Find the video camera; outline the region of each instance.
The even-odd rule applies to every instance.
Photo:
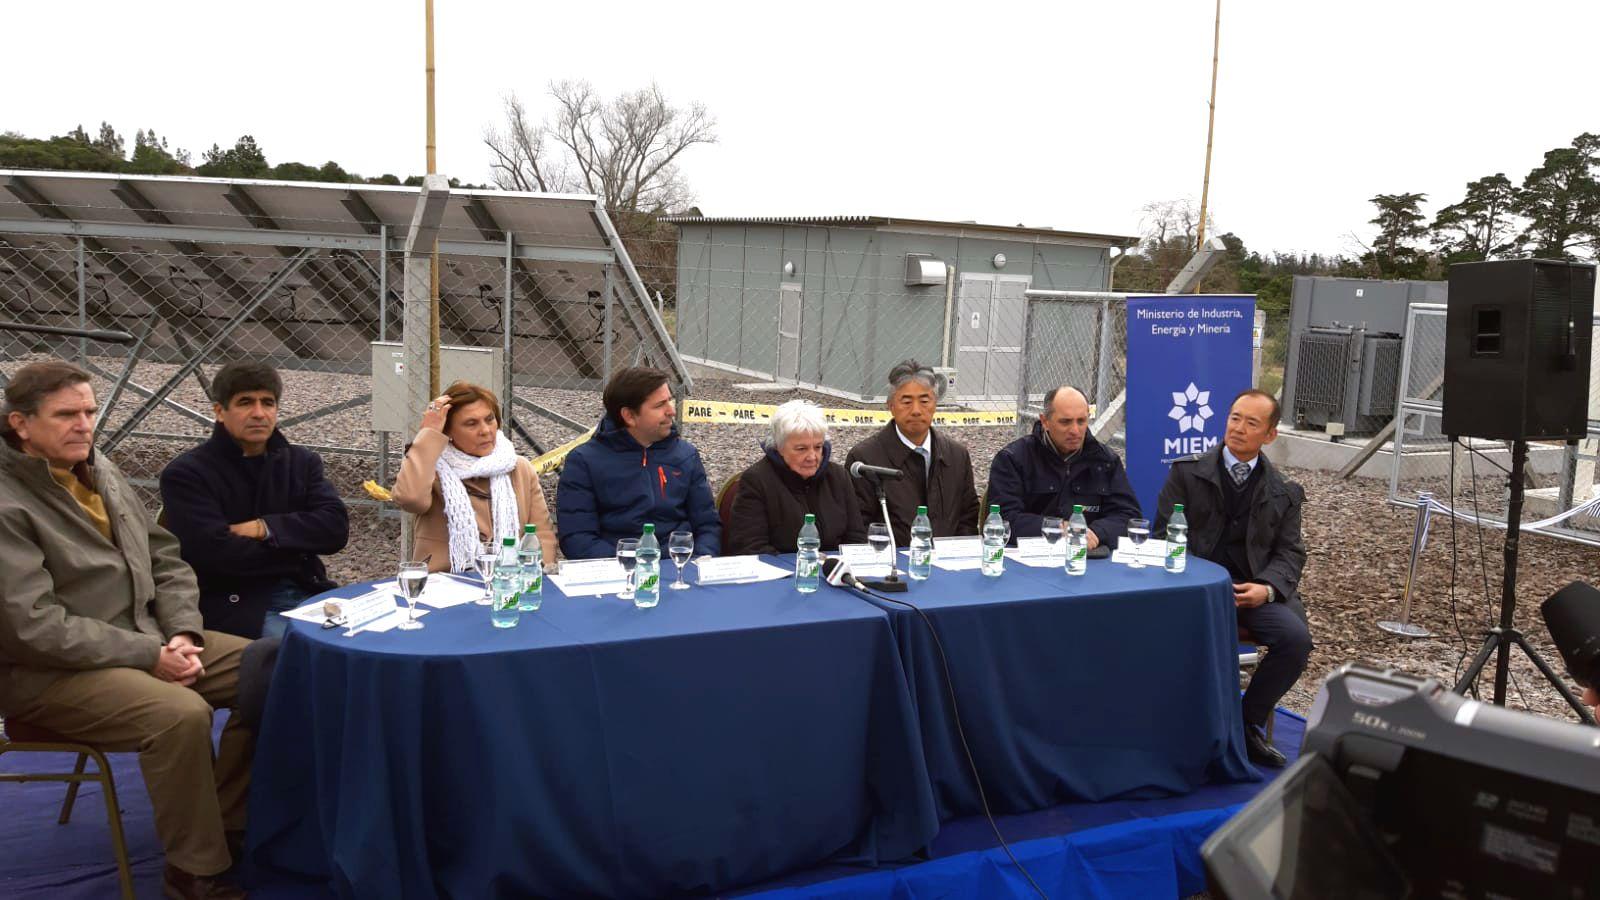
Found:
[[[1511,710],[1453,694],[1437,681],[1348,663],[1328,678],[1312,705],[1300,759],[1206,841],[1202,851],[1213,895],[1220,898],[1294,898],[1298,900],[1380,898],[1600,898],[1600,730]]]

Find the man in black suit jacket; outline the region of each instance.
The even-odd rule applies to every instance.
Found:
[[[1306,558],[1300,527],[1304,489],[1280,476],[1259,451],[1276,437],[1280,405],[1270,394],[1254,389],[1241,392],[1230,409],[1223,445],[1200,455],[1175,461],[1159,497],[1155,530],[1165,527],[1175,504],[1183,504],[1188,526],[1188,549],[1196,556],[1224,566],[1233,578],[1238,624],[1269,649],[1242,698],[1248,753],[1257,764],[1282,767],[1286,759],[1268,740],[1264,729],[1279,699],[1293,686],[1305,668],[1313,646],[1298,586]]]
[[[848,453],[846,465],[859,461],[872,465],[901,470],[903,477],[883,482],[896,546],[908,546],[910,527],[919,505],[926,505],[935,537],[978,534],[979,504],[968,447],[931,427],[937,404],[935,372],[912,359],[897,364],[888,375],[889,389],[888,408],[894,420],[878,433],[856,444]],[[883,515],[874,484],[868,479],[855,480],[864,523],[881,522]]]

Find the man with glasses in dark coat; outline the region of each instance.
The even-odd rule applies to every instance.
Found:
[[[1313,647],[1298,587],[1306,558],[1300,523],[1305,491],[1297,484],[1283,478],[1260,451],[1277,436],[1280,406],[1272,395],[1254,388],[1240,393],[1230,408],[1223,444],[1207,452],[1175,461],[1158,499],[1159,514],[1152,530],[1160,533],[1171,516],[1174,504],[1182,503],[1188,526],[1188,548],[1194,555],[1225,567],[1232,577],[1238,624],[1269,649],[1253,676],[1242,700],[1248,753],[1254,763],[1282,768],[1287,761],[1266,736],[1266,726],[1278,702],[1302,675]]]

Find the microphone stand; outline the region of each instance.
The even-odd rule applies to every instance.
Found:
[[[887,577],[881,580],[859,580],[862,585],[887,593],[907,592],[909,586],[907,582],[899,578],[897,567],[898,548],[887,506],[886,492],[881,478],[873,476],[872,479],[880,506],[881,513],[891,541],[890,555],[891,571]]]

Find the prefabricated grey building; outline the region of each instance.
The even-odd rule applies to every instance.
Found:
[[[746,218],[679,216],[666,219],[678,225],[676,341],[683,360],[751,378],[787,383],[843,397],[873,402],[885,396],[884,376],[894,363],[909,357],[957,371],[952,398],[967,403],[1015,403],[1031,315],[1034,334],[1065,334],[1065,321],[1049,329],[1051,316],[1066,320],[1084,311],[1060,302],[1027,300],[1026,289],[1106,291],[1114,259],[1139,242],[1130,236],[869,216]]]

